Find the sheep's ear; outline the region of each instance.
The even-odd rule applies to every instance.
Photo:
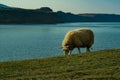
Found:
[[[69,48],[68,44],[66,47]]]
[[[68,49],[70,49],[70,46],[68,45],[65,47]]]

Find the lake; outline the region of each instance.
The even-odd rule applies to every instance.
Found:
[[[120,22],[116,23],[70,23],[58,24],[54,24],[48,25],[50,24],[44,25],[38,25],[40,24],[34,25],[0,25],[0,59],[1,63],[3,61],[22,60],[30,59],[41,58],[56,56],[59,56],[63,55],[63,54],[60,48],[61,47],[61,43],[67,31],[74,29],[83,28],[89,28],[93,30],[95,35],[95,42],[93,46],[92,45],[93,50],[92,51],[102,50],[106,49],[110,49],[115,48],[113,49],[120,48]],[[78,53],[77,49],[74,49],[72,53]],[[85,48],[81,49],[81,52],[85,52]]]

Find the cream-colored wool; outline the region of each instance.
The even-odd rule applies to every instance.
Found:
[[[94,35],[92,31],[92,30],[86,28],[82,28],[80,29],[72,30],[68,32],[67,33],[64,38],[63,42],[62,43],[62,49],[66,55],[67,54],[70,53],[71,55],[71,53],[74,48],[78,48],[80,54],[80,48],[86,48],[88,52],[89,50],[90,52],[90,47],[93,45],[94,41]]]

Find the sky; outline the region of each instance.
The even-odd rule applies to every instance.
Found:
[[[120,0],[0,0],[0,3],[3,4],[14,7],[16,7],[30,9],[36,9],[42,7],[51,7],[49,8],[53,9],[54,12],[58,11],[69,12],[77,14],[82,13],[101,13],[116,14],[120,14]]]

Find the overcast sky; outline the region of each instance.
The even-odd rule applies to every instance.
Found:
[[[34,9],[42,7],[49,7],[53,9],[53,11],[56,11],[54,12],[58,11],[71,12],[76,14],[81,13],[103,13],[116,14],[120,14],[120,0],[0,0],[0,3],[3,4],[14,7],[17,7],[30,9]]]

